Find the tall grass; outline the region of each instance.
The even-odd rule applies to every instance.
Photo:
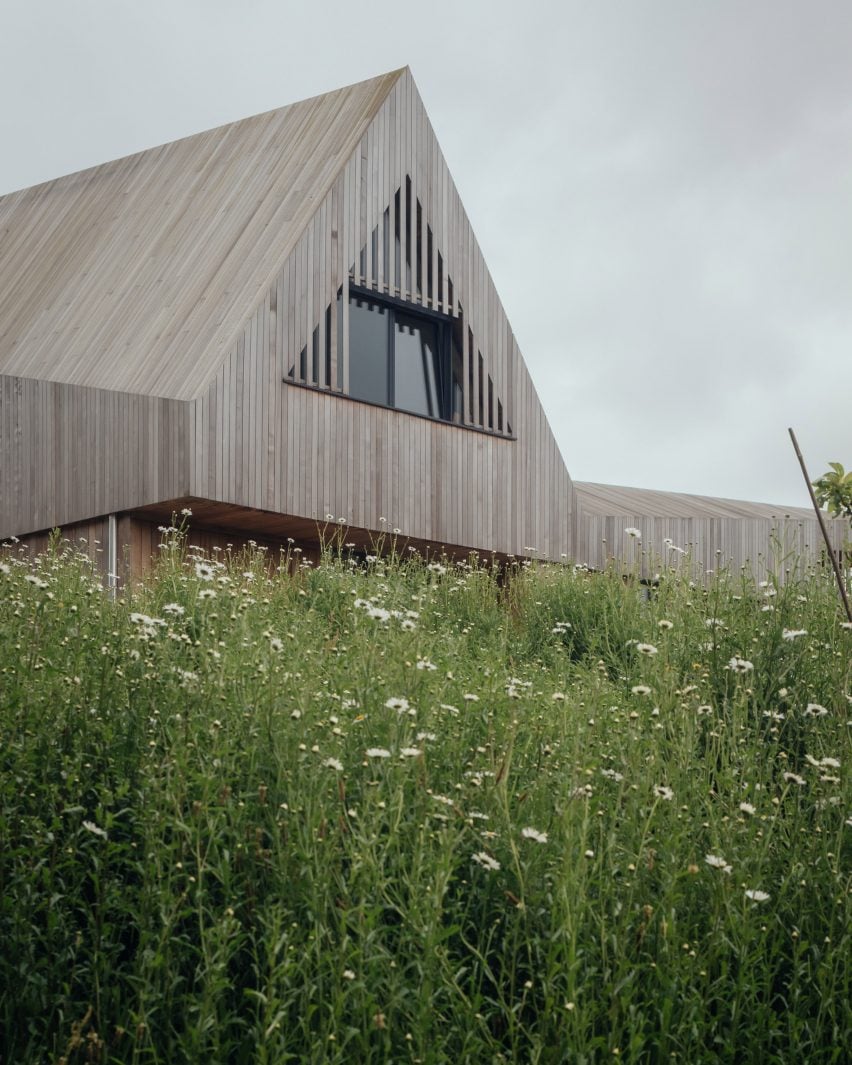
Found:
[[[315,568],[273,572],[262,552],[203,559],[170,533],[154,574],[113,602],[104,595],[85,558],[59,543],[32,565],[5,550],[0,571],[0,1054],[3,1062],[560,1062],[631,1061],[842,1062],[852,1044],[850,957],[850,796],[848,774],[852,633],[843,627],[828,575],[760,587],[721,573],[705,589],[673,575],[650,594],[619,574],[530,566],[501,581],[487,568],[405,559],[359,565],[339,551]]]

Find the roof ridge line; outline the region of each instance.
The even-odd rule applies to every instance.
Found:
[[[104,159],[82,168],[55,175],[42,181],[12,189],[0,193],[0,200],[47,186],[59,181],[64,181],[110,165],[117,164],[195,137],[202,137],[241,123],[265,117],[294,106],[305,104],[324,96],[354,88],[372,81],[378,81],[396,75],[394,82],[405,72],[410,70],[408,65],[370,78],[365,78],[345,86],[341,86],[298,100],[279,105],[251,115],[246,115],[145,147],[137,149],[109,159]]]

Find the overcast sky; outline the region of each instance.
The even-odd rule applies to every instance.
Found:
[[[574,478],[792,504],[809,501],[785,429],[793,424],[815,477],[834,459],[852,467],[852,4],[846,0],[789,0],[585,2],[320,2],[278,0],[0,0],[0,193],[8,192],[409,64],[570,471]]]

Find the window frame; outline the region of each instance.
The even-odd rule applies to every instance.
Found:
[[[350,349],[348,353],[350,368],[350,398],[362,402],[368,402],[394,410],[443,424],[460,425],[462,412],[458,411],[459,421],[454,420],[452,366],[452,334],[455,319],[451,316],[419,304],[410,302],[365,286],[349,283],[349,300],[361,299],[383,307],[388,311],[387,324],[386,399],[384,403],[351,395],[352,354],[350,333]],[[439,407],[450,413],[448,417],[409,410],[396,404],[396,332],[397,312],[410,318],[421,319],[436,327],[439,366],[438,397]]]

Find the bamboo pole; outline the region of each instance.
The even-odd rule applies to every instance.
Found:
[[[789,433],[800,465],[823,536],[839,589],[840,595],[844,605],[848,620],[852,623],[852,609],[846,591],[839,563],[831,544],[823,516],[818,504],[808,472],[794,432],[792,428],[788,428]]]

